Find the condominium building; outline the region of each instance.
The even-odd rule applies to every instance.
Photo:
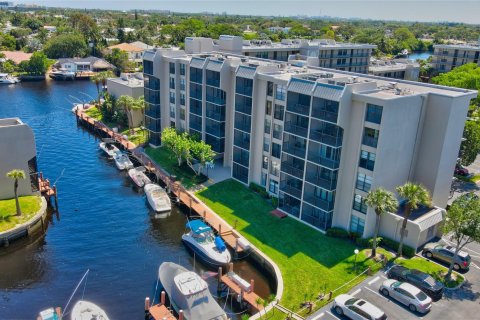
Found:
[[[202,42],[186,43],[186,50],[158,49],[146,52],[144,59],[145,97],[146,104],[145,119],[150,144],[155,147],[161,145],[161,129],[171,126],[196,135],[211,145],[225,166],[231,168],[232,177],[246,185],[253,183],[263,186],[271,195],[279,199],[279,210],[323,232],[334,225],[368,237],[373,236],[375,212],[364,203],[368,190],[380,187],[394,191],[396,186],[412,181],[424,184],[432,193],[434,207],[421,209],[413,215],[407,226],[406,244],[416,248],[438,234],[449,193],[451,181],[458,153],[469,102],[477,93],[473,91],[405,81],[392,82],[374,76],[316,67],[299,67],[286,63],[225,53],[212,53],[210,49],[202,52]],[[398,241],[401,217],[398,213],[388,213],[382,219],[382,235]]]
[[[6,118],[0,120],[0,199],[10,199],[14,197],[13,180],[5,175],[10,171],[16,169],[25,171],[26,179],[19,179],[18,194],[21,196],[30,195],[35,192],[39,191],[39,187],[38,183],[35,138],[32,129],[18,118]]]
[[[420,73],[420,64],[412,60],[406,59],[400,59],[382,60],[372,59],[370,64],[368,73],[376,76],[415,81],[419,81],[418,80]]]
[[[450,71],[456,67],[469,63],[475,63],[480,66],[480,43],[475,45],[443,45],[445,44],[434,45],[434,51],[432,64],[435,70],[441,73]]]

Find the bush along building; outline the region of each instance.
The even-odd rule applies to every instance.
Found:
[[[433,207],[419,209],[412,216],[407,226],[406,245],[416,248],[437,235],[449,194],[452,177],[457,158],[469,102],[477,93],[473,91],[400,80],[395,82],[369,75],[316,67],[299,67],[287,63],[205,50],[200,42],[195,45],[186,45],[186,50],[158,49],[147,51],[144,56],[145,124],[149,133],[149,142],[153,147],[161,146],[161,130],[170,126],[196,135],[212,146],[225,166],[231,168],[232,177],[246,185],[256,183],[279,200],[278,209],[299,220],[321,231],[337,226],[370,238],[374,233],[375,212],[364,203],[368,190],[380,187],[393,191],[395,187],[409,181],[423,184],[432,193]],[[402,217],[400,213],[389,213],[382,217],[381,236],[399,241]]]

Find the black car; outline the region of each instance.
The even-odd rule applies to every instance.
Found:
[[[407,282],[415,286],[423,291],[431,297],[432,299],[437,300],[441,299],[444,289],[444,285],[440,282],[436,280],[428,274],[415,269],[409,269],[400,265],[396,265],[388,270],[387,274],[388,278],[395,279],[400,281]]]

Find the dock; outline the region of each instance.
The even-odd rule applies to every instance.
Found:
[[[49,204],[51,204],[51,199],[53,198],[55,202],[55,208],[59,209],[58,208],[58,205],[57,190],[56,186],[51,186],[49,179],[44,178],[43,174],[41,171],[38,176],[38,180],[39,190],[42,196],[45,197]]]
[[[248,291],[243,290],[236,282],[231,279],[228,273],[220,276],[220,283],[224,284],[229,290],[234,299],[245,303],[249,306],[251,315],[257,313],[264,309],[263,304],[259,304],[256,302],[263,301],[263,299],[257,295],[254,291],[253,284],[253,279],[251,282],[252,288]]]
[[[165,303],[166,295],[165,291],[162,291],[160,297],[160,302],[154,305],[150,305],[150,297],[145,298],[145,320],[178,320],[172,313],[169,308],[167,308]],[[183,320],[183,312],[180,312],[179,320]]]

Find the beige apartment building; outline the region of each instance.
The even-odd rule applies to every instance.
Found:
[[[146,103],[145,125],[149,131],[149,141],[152,146],[160,146],[162,129],[171,126],[197,135],[212,146],[223,165],[231,169],[232,177],[246,185],[253,183],[263,186],[272,196],[279,198],[279,209],[290,216],[323,232],[334,225],[369,238],[374,233],[375,212],[365,204],[365,197],[370,190],[381,187],[394,191],[396,186],[412,181],[425,185],[433,196],[433,208],[419,208],[408,222],[405,244],[416,248],[438,235],[448,197],[470,99],[477,95],[472,91],[401,80],[395,81],[364,74],[309,66],[298,66],[278,61],[248,57],[233,53],[213,52],[203,38],[187,38],[185,50],[157,49],[145,52],[144,59],[145,99]],[[381,235],[398,241],[401,215],[389,212],[382,219]]]
[[[0,199],[10,199],[14,197],[13,180],[5,176],[12,169],[19,169],[24,171],[26,175],[26,180],[19,180],[18,194],[21,196],[30,195],[35,192],[39,191],[38,187],[36,153],[35,139],[32,129],[18,118],[6,118],[0,120]]]
[[[450,71],[456,67],[469,63],[475,63],[480,66],[479,58],[480,54],[480,44],[474,45],[448,45],[440,44],[438,45],[434,45],[434,51],[432,64],[435,70],[440,73],[446,72]]]

